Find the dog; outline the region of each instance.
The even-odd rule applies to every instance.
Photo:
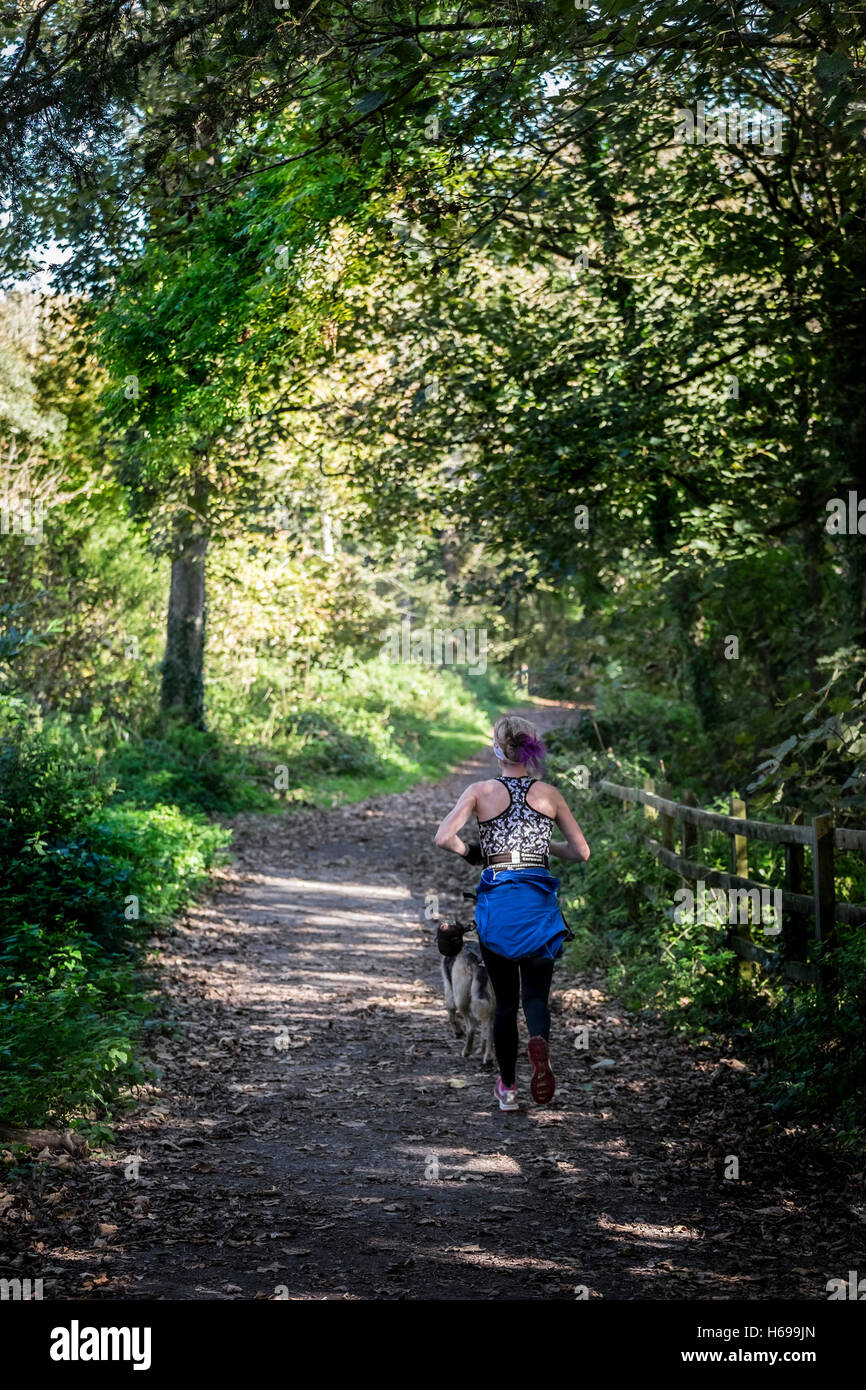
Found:
[[[454,957],[443,957],[441,965],[446,1011],[457,1037],[465,1036],[463,1057],[471,1056],[477,1032],[480,1036],[482,1066],[493,1061],[493,1024],[495,1013],[495,997],[487,969],[483,962],[478,943],[464,941],[462,948]]]

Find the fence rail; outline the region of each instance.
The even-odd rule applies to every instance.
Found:
[[[730,815],[702,810],[689,793],[690,801],[675,801],[665,786],[659,795],[652,780],[642,789],[603,780],[598,785],[599,791],[624,802],[642,804],[661,824],[661,840],[645,835],[644,847],[686,883],[704,882],[708,887],[782,894],[781,953],[769,950],[751,940],[748,922],[730,925],[727,931],[711,930],[711,939],[730,948],[741,960],[741,970],[748,971],[747,961],[757,963],[799,982],[832,988],[835,982],[834,967],[826,961],[822,969],[807,960],[808,923],[811,918],[813,939],[828,948],[827,959],[835,946],[837,922],[852,926],[866,925],[866,905],[836,900],[834,850],[866,852],[866,830],[834,827],[831,815],[815,816],[809,825],[799,823],[799,812],[789,812],[789,823],[758,821],[747,817],[745,803],[732,797]],[[748,876],[748,843],[752,841],[785,846],[785,880],[782,888]],[[699,828],[729,835],[731,843],[731,872],[710,868],[693,858]],[[812,860],[812,893],[805,891],[805,849],[810,849]],[[676,824],[680,827],[681,854],[675,851]]]

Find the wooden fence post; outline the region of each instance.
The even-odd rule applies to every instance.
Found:
[[[731,838],[731,871],[739,876],[748,877],[748,839],[744,836],[733,834]],[[746,819],[746,803],[742,799],[730,796],[730,815],[739,819]]]
[[[731,872],[739,877],[748,878],[748,841],[746,837],[734,834],[731,837]],[[740,819],[747,819],[747,809],[745,801],[737,797],[731,796],[729,802],[731,816]],[[754,966],[752,962],[741,957],[737,957],[739,977],[744,980],[752,980],[754,973]],[[746,940],[751,940],[750,924],[732,924],[728,925],[733,927],[734,934]]]
[[[835,893],[833,817],[829,813],[812,818],[813,846],[812,844],[815,941],[832,951],[836,943],[835,906]],[[822,987],[832,991],[836,985],[836,974],[832,963],[825,961],[821,974]]]
[[[672,852],[675,851],[675,818],[663,812],[660,814],[661,828],[661,842],[664,848]],[[672,788],[666,783],[662,783],[659,789],[659,795],[668,800],[674,800],[674,795]]]
[[[691,858],[697,846],[698,827],[689,822],[682,820],[681,827],[682,858]],[[686,789],[681,795],[680,799],[683,805],[696,808],[698,804],[698,799],[693,791]]]
[[[807,954],[807,924],[805,914],[793,910],[783,915],[782,953],[788,960],[805,961]],[[785,844],[785,887],[788,892],[804,894],[805,870],[804,845],[800,844]],[[803,819],[802,811],[796,808],[786,808],[786,818],[789,824],[801,824]]]
[[[681,837],[681,857],[692,861],[696,856],[698,841],[698,827],[682,819],[680,823]],[[695,793],[687,789],[680,795],[682,804],[692,807],[698,807],[698,801]],[[691,883],[684,878],[682,882],[684,887],[689,888]]]

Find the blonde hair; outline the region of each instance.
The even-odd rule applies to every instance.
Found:
[[[506,715],[499,718],[494,727],[494,740],[499,746],[508,762],[519,764],[526,761],[526,753],[521,749],[527,738],[537,741],[538,735],[536,727],[532,722],[517,716]]]

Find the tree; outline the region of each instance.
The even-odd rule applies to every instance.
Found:
[[[110,384],[104,396],[117,470],[135,517],[146,525],[154,549],[170,556],[172,565],[161,707],[196,725],[204,722],[203,670],[206,617],[205,565],[210,538],[244,527],[276,484],[269,460],[274,445],[284,439],[287,419],[304,418],[314,405],[315,367],[329,356],[343,297],[363,267],[351,225],[359,205],[373,196],[359,184],[346,160],[337,152],[321,164],[317,180],[296,166],[295,178],[272,174],[240,189],[232,200],[194,212],[186,205],[160,220],[160,234],[125,268],[97,327]]]

